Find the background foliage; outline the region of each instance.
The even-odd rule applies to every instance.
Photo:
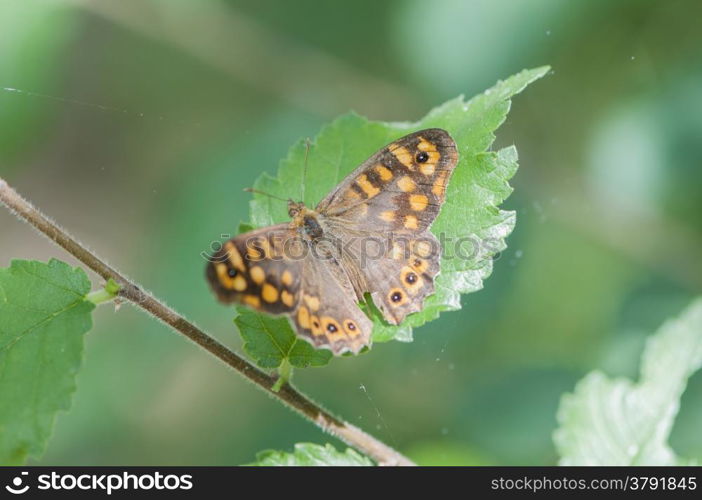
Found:
[[[249,195],[242,192],[263,170],[273,174],[291,144],[350,108],[374,120],[416,120],[435,105],[461,93],[471,95],[524,68],[550,63],[553,73],[516,100],[507,122],[499,131],[495,151],[517,142],[521,166],[505,208],[518,212],[518,224],[483,291],[463,297],[463,307],[417,330],[414,344],[387,343],[375,354],[296,372],[296,380],[318,400],[423,463],[554,464],[557,458],[552,439],[559,397],[593,368],[637,381],[644,340],[669,317],[676,316],[702,288],[702,169],[702,60],[697,22],[702,6],[692,0],[667,2],[537,1],[440,0],[427,19],[425,2],[209,1],[92,2],[27,0],[0,4],[0,86],[22,91],[0,91],[0,174],[102,254],[230,345],[241,348],[228,311],[215,303],[204,282],[200,252],[247,217]],[[326,442],[325,436],[156,323],[130,308],[96,310],[95,328],[85,339],[85,357],[71,414],[60,415],[42,463],[226,464],[251,462],[263,448],[292,450],[295,441]],[[702,459],[702,374],[690,377],[669,442],[679,456]],[[68,258],[4,211],[0,211],[0,266],[8,266],[10,258]]]

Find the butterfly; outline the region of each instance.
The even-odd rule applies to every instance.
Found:
[[[220,302],[243,304],[255,310],[274,315],[288,315],[298,335],[318,348],[327,348],[337,355],[347,352],[357,353],[371,342],[372,322],[359,306],[370,299],[388,323],[398,325],[409,314],[422,309],[425,298],[434,292],[434,280],[439,272],[441,250],[438,240],[429,230],[445,200],[447,186],[458,159],[456,144],[447,131],[435,128],[418,131],[398,139],[374,154],[347,176],[314,209],[288,199],[288,211],[291,221],[241,234],[225,242],[209,260],[205,275]]]

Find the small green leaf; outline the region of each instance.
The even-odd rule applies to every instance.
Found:
[[[269,315],[257,313],[242,306],[237,307],[238,315],[234,320],[244,341],[244,349],[251,358],[262,368],[278,368],[285,359],[294,367],[301,368],[313,366],[322,366],[328,364],[332,356],[331,352],[327,350],[317,350],[303,339],[297,338],[286,317],[274,317]]]
[[[377,308],[370,304],[363,306],[374,322],[373,339],[377,343],[391,340],[412,341],[412,329],[438,317],[441,311],[460,309],[460,294],[478,291],[492,270],[492,257],[506,248],[505,238],[514,228],[515,213],[497,208],[513,191],[507,182],[517,171],[517,152],[513,146],[494,152],[488,150],[495,138],[494,132],[505,119],[510,107],[510,98],[547,73],[549,67],[523,71],[468,101],[461,96],[442,104],[416,123],[374,122],[352,113],[339,118],[323,129],[314,140],[308,154],[306,141],[300,141],[290,149],[288,156],[281,162],[276,178],[263,173],[254,184],[255,189],[285,199],[293,198],[313,207],[349,173],[372,154],[399,137],[424,128],[437,127],[447,130],[457,143],[460,159],[448,188],[446,202],[431,230],[442,242],[450,241],[442,260],[441,271],[435,282],[436,292],[425,301],[424,310],[407,317],[402,325],[396,326],[386,323]],[[289,220],[286,203],[255,192],[251,205],[252,227],[262,227]],[[254,340],[252,330],[248,336],[249,350],[257,352],[257,359],[278,366],[281,355],[269,349],[272,342]],[[280,321],[277,325],[285,330],[285,335],[293,331]]]
[[[53,259],[47,264],[34,261],[13,260],[9,268],[0,268],[0,465],[22,464],[28,456],[39,457],[50,435],[54,419],[58,411],[69,409],[71,396],[75,389],[75,378],[81,363],[83,347],[83,336],[92,326],[91,312],[96,305],[84,299],[90,290],[90,281],[82,270]]]
[[[668,321],[648,340],[642,357],[640,379],[637,384],[627,379],[611,379],[599,372],[592,372],[578,383],[574,393],[563,395],[557,415],[559,427],[554,434],[554,440],[560,456],[560,465],[678,465],[689,462],[677,458],[666,442],[679,409],[680,399],[689,377],[702,366],[702,298],[697,298],[678,318]]]
[[[256,466],[373,466],[374,464],[370,459],[349,448],[344,453],[337,451],[330,443],[323,446],[311,443],[297,443],[293,453],[282,452],[273,450],[269,450],[263,451],[257,454],[257,458],[255,463],[249,464]]]

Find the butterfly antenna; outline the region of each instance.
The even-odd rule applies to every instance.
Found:
[[[305,148],[306,146],[305,154],[303,172],[303,176],[301,190],[302,190],[301,197],[300,201],[304,202],[305,194],[306,181],[308,161],[309,152],[311,147],[311,142],[310,138],[305,138]]]
[[[275,199],[286,202],[290,200],[279,197],[263,191],[252,188],[244,188],[243,191],[253,193],[259,194]]]

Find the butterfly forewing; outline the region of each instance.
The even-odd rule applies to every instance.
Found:
[[[301,243],[297,233],[289,228],[287,223],[240,235],[224,243],[221,249],[209,260],[206,273],[211,286],[220,301],[227,303],[236,302],[246,305],[254,309],[274,314],[286,313],[294,310],[300,298],[301,270],[301,261],[295,259],[293,245]]]
[[[372,156],[343,180],[338,187],[318,205],[317,210],[324,215],[345,220],[350,227],[363,230],[384,231],[423,231],[429,227],[436,217],[445,198],[445,191],[458,158],[455,142],[446,131],[439,129],[427,129],[406,136],[395,141]]]

